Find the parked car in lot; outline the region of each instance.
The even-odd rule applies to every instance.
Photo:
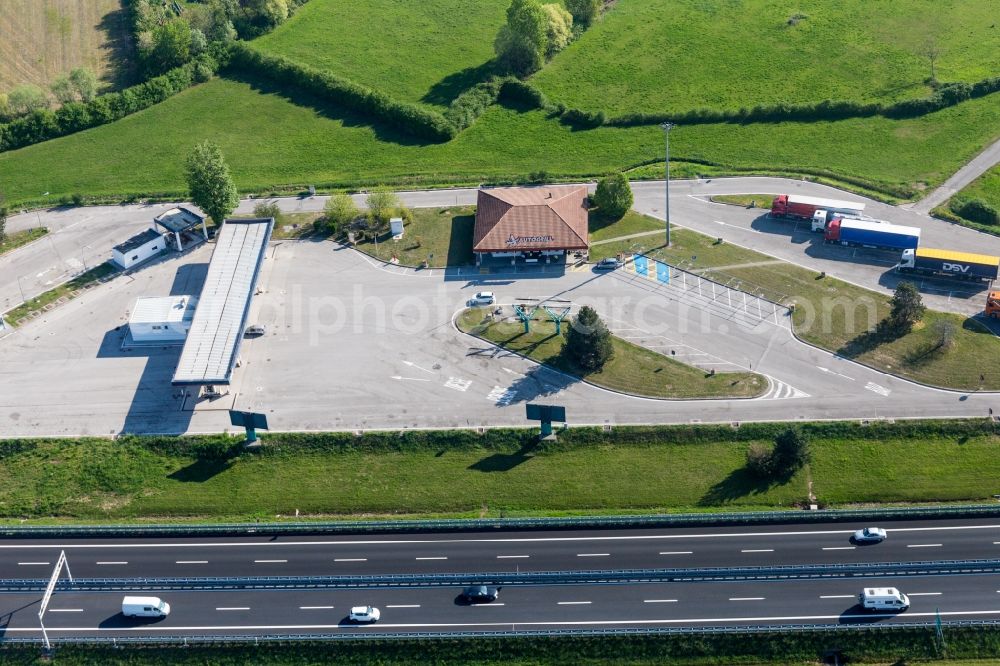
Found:
[[[357,606],[350,609],[349,620],[353,622],[373,623],[378,621],[380,617],[380,612],[378,608],[367,606]]]
[[[245,336],[249,337],[253,337],[262,336],[266,334],[266,328],[262,325],[251,325],[246,328],[245,332]]]
[[[619,268],[623,265],[623,262],[613,257],[602,259],[594,265],[595,270],[613,270]]]
[[[462,593],[462,599],[470,603],[487,603],[495,601],[499,595],[499,588],[494,586],[478,585],[473,585],[464,589]]]
[[[491,291],[482,291],[476,293],[470,300],[470,305],[490,305],[495,304],[496,300],[494,293]]]
[[[885,540],[887,535],[884,529],[876,527],[867,527],[855,532],[852,539],[857,543],[877,543]]]

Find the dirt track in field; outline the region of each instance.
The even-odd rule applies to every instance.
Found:
[[[1,0],[0,5],[0,92],[6,92],[18,84],[31,83],[45,88],[59,75],[81,66],[90,68],[97,74],[104,89],[120,86],[127,75],[119,65],[127,39],[127,27],[120,0]]]

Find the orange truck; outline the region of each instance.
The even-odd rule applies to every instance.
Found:
[[[989,290],[987,297],[985,311],[985,315],[992,318],[1000,318],[1000,290]]]

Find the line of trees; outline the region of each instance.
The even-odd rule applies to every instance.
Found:
[[[538,0],[512,0],[506,15],[506,22],[497,34],[494,44],[497,62],[502,71],[524,77],[539,70],[545,62],[567,46],[579,33],[593,22],[599,14],[601,5],[600,0],[569,0],[565,7],[558,3],[543,4]]]
[[[0,93],[0,121],[10,121],[38,110],[50,108],[53,101],[63,105],[73,102],[91,102],[97,94],[97,78],[93,71],[80,67],[58,77],[50,84],[48,92],[33,84],[23,84],[15,87],[5,94]]]

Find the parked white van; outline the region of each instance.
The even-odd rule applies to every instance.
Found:
[[[905,611],[909,607],[910,602],[908,597],[900,592],[897,588],[865,588],[859,596],[859,600],[865,609]]]
[[[170,605],[157,597],[125,596],[122,602],[122,614],[127,617],[166,617],[170,612]]]

